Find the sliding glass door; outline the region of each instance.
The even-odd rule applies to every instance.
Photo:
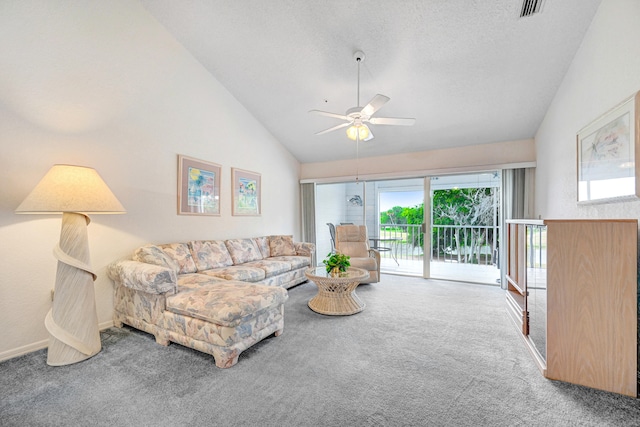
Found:
[[[349,223],[360,225],[365,223],[365,212],[367,208],[366,183],[362,182],[350,182],[344,183],[316,184],[315,217],[317,258],[318,262],[324,259],[333,249],[331,226]]]
[[[438,176],[420,178],[317,184],[315,191],[315,232],[318,262],[333,250],[331,228],[344,223],[367,225],[371,247],[378,249],[381,255],[381,272],[389,274],[401,274],[425,277],[496,284],[499,280],[499,209],[501,177],[499,171],[473,174]]]
[[[381,272],[387,273],[424,276],[424,233],[425,213],[424,206],[425,178],[414,178],[368,182],[376,197],[374,216],[370,233],[372,246],[378,249],[381,255]]]
[[[437,176],[431,178],[431,187],[430,208],[431,212],[430,231],[431,236],[430,265],[430,278],[436,278],[494,284],[500,284],[500,275],[498,255],[499,251],[499,209],[501,177],[499,171],[492,172],[458,175]]]

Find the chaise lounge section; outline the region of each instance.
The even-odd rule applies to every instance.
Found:
[[[313,244],[293,241],[292,236],[266,236],[256,238],[234,239],[222,241],[204,240],[158,245],[146,245],[137,249],[130,260],[119,260],[108,266],[108,273],[115,283],[114,323],[118,328],[125,324],[154,335],[158,343],[164,345],[174,342],[212,355],[218,368],[233,367],[242,351],[271,334],[280,335],[284,328],[284,304],[288,297],[287,289],[307,280],[303,272],[311,265],[311,256],[315,249]]]

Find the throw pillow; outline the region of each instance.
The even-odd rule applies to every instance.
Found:
[[[275,236],[269,236],[269,242],[270,254],[272,257],[281,256],[295,256],[296,252],[295,247],[293,241],[293,237],[290,235],[279,235]]]
[[[178,265],[177,273],[180,274],[195,273],[197,269],[189,248],[186,243],[172,243],[158,246]]]
[[[262,259],[262,255],[253,239],[248,238],[246,239],[234,239],[226,240],[225,244],[233,260],[234,265],[239,265],[248,262],[260,260]]]
[[[232,265],[232,260],[223,241],[193,241],[189,243],[198,271],[204,271],[216,268],[224,267]]]
[[[225,267],[233,265],[233,261],[230,254],[224,241],[208,241],[212,252],[212,268],[218,268]]]
[[[267,237],[256,237],[258,238],[254,238],[254,240],[259,249],[261,253],[263,258],[265,259],[270,257],[269,238]]]
[[[178,264],[169,257],[159,246],[148,244],[137,249],[134,253],[133,260],[140,262],[156,265],[169,268],[177,272],[178,270]]]

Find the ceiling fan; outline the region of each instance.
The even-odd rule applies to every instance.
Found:
[[[378,93],[368,104],[363,107],[360,106],[360,63],[364,60],[365,56],[362,51],[356,51],[354,57],[358,66],[357,95],[357,107],[349,108],[344,115],[318,110],[311,110],[308,112],[344,120],[346,122],[325,130],[315,133],[315,135],[320,135],[343,128],[348,127],[347,132],[348,138],[358,141],[369,141],[375,137],[367,125],[367,123],[375,125],[396,125],[409,126],[415,123],[415,118],[402,118],[372,117],[380,108],[391,99]]]

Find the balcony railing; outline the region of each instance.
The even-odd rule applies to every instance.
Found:
[[[433,246],[432,257],[432,261],[449,261],[461,263],[466,263],[487,265],[496,264],[497,260],[498,226],[464,226],[442,225],[432,225],[432,231]]]
[[[384,225],[380,226],[379,240],[373,240],[374,246],[384,248],[380,253],[382,257],[391,257],[397,260],[422,260],[423,256],[423,250],[421,245],[422,239],[421,225],[411,225],[404,224],[400,225]]]
[[[497,247],[499,226],[470,226],[432,225],[432,246],[431,261],[452,262],[486,265],[497,264]],[[372,240],[372,245],[384,249],[380,252],[382,257],[389,257],[399,260],[421,260],[423,256],[423,248],[424,238],[420,225],[380,225],[379,238]]]

